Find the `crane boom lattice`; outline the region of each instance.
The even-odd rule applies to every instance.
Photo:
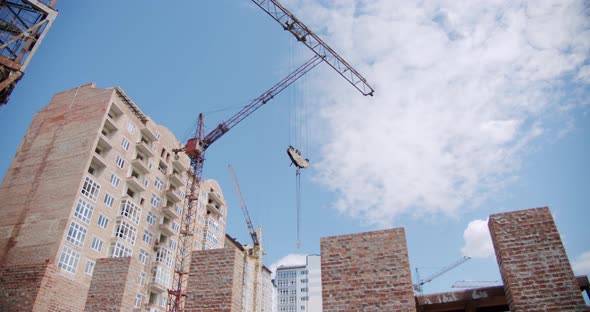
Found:
[[[301,42],[314,52],[318,56],[322,57],[324,61],[341,75],[345,79],[364,95],[373,95],[374,89],[367,83],[365,78],[359,73],[319,37],[300,21],[289,11],[276,0],[251,0],[281,25],[286,30],[293,34],[297,40]]]
[[[230,172],[234,186],[235,191],[240,201],[240,205],[246,221],[248,227],[249,233],[252,239],[254,246],[259,246],[259,241],[248,211],[245,201],[243,197],[235,171],[231,165],[228,165],[228,171]]]

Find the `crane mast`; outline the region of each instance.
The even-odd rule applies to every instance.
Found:
[[[364,95],[373,95],[374,90],[369,86],[364,78],[329,46],[288,11],[276,0],[267,1],[251,0],[280,24],[313,51],[315,55],[301,66],[249,103],[241,110],[226,121],[220,123],[211,131],[205,135],[203,114],[199,114],[197,128],[193,136],[184,147],[174,150],[175,153],[184,152],[189,156],[191,163],[191,177],[186,199],[188,203],[183,211],[179,243],[176,253],[176,261],[172,286],[168,291],[167,311],[180,312],[185,311],[185,302],[187,281],[188,277],[195,225],[205,153],[209,146],[238,124],[312,69],[324,61]],[[260,239],[257,235],[259,245],[253,245],[261,254]]]

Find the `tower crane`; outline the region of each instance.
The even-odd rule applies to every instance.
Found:
[[[421,294],[423,291],[423,285],[430,282],[436,278],[459,266],[460,265],[471,259],[471,257],[465,256],[452,263],[431,275],[423,279],[420,279],[419,276],[418,268],[416,268],[417,279],[418,281],[417,283],[413,285],[414,290]]]
[[[168,296],[167,311],[180,312],[185,310],[186,289],[193,243],[192,237],[195,232],[195,219],[197,212],[205,153],[209,146],[215,142],[231,129],[276,96],[290,85],[322,62],[326,63],[364,95],[373,95],[374,90],[359,73],[314,33],[276,0],[251,0],[259,7],[278,22],[301,42],[314,52],[314,56],[272,87],[253,100],[242,109],[226,121],[223,121],[207,134],[205,134],[203,114],[199,114],[197,125],[193,138],[189,139],[184,147],[174,150],[175,153],[184,152],[189,156],[191,165],[191,177],[186,198],[187,203],[183,212],[179,237],[179,248],[177,248],[172,288],[168,290]]]
[[[228,170],[232,177],[235,191],[240,201],[240,203],[253,244],[252,246],[245,246],[245,250],[246,256],[254,260],[253,288],[252,299],[253,306],[252,311],[257,311],[256,307],[257,307],[258,278],[261,267],[261,261],[264,251],[261,244],[262,238],[261,239],[262,230],[259,225],[257,232],[254,228],[245,201],[243,197],[235,171],[231,165],[229,165]]]

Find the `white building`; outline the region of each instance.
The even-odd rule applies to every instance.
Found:
[[[281,266],[277,268],[276,276],[274,281],[277,291],[276,312],[288,312],[305,311],[322,312],[321,263],[321,259],[319,255],[308,255],[306,261],[306,265],[292,266]]]

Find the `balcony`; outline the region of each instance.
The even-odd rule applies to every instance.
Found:
[[[176,235],[177,233],[172,227],[172,222],[168,222],[170,223],[161,223],[159,226],[161,232],[166,235],[171,236]]]
[[[150,144],[144,141],[139,141],[136,146],[138,150],[146,156],[148,157],[152,157],[155,156],[155,155]]]
[[[188,163],[186,164],[182,162],[183,159],[184,158],[179,155],[175,155],[175,156],[173,159],[172,165],[178,169],[179,171],[184,172],[189,170]]]
[[[134,175],[127,177],[127,184],[134,190],[141,193],[146,191],[146,189],[142,181],[140,181],[139,177],[133,176]]]
[[[223,205],[225,204],[220,194],[217,192],[213,190],[212,190],[208,192],[209,199],[215,200],[213,201],[217,202],[219,205]]]
[[[207,211],[215,214],[219,216],[223,215],[222,214],[221,210],[219,205],[215,205],[214,203],[208,203],[206,206]]]
[[[167,197],[171,200],[176,203],[179,202],[181,202],[183,199],[180,195],[176,189],[172,188],[166,191],[166,193]]]
[[[133,167],[142,173],[145,174],[149,173],[150,171],[146,161],[138,158],[136,158],[131,161]]]
[[[109,139],[105,136],[101,134],[99,137],[98,143],[97,146],[102,151],[107,152],[112,149],[112,145]]]
[[[176,172],[173,172],[173,173],[169,175],[169,179],[170,183],[177,187],[182,187],[186,185],[182,178],[180,174]]]
[[[140,131],[141,131],[142,137],[151,142],[156,141],[157,141],[157,137],[154,132],[150,129],[146,127],[142,127]]]
[[[180,215],[175,206],[171,206],[169,205],[164,207],[163,206],[162,210],[164,214],[174,219],[177,219],[181,217],[181,213]]]
[[[161,283],[156,281],[152,281],[151,283],[150,281],[150,290],[156,293],[162,293],[167,291],[168,287],[165,285],[161,284]]]

